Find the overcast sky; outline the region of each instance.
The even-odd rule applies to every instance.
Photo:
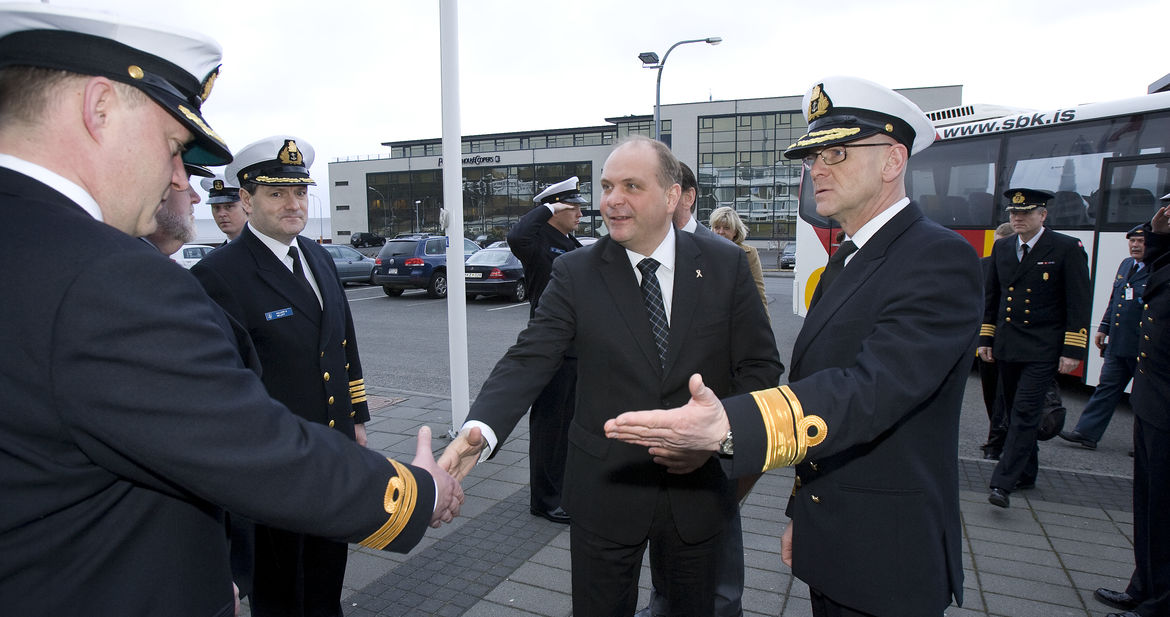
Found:
[[[656,72],[642,67],[637,53],[650,50],[662,55],[675,41],[720,35],[721,45],[689,44],[674,49],[662,73],[663,104],[802,94],[816,79],[837,73],[861,76],[895,88],[962,84],[964,102],[1047,109],[1144,94],[1149,84],[1170,72],[1170,3],[1163,0],[989,0],[962,2],[943,0],[837,0],[833,2],[774,0],[673,0],[669,2],[629,0],[464,0],[459,7],[461,120],[463,135],[605,124],[604,117],[653,113]],[[53,0],[53,4],[93,7],[204,32],[224,47],[223,68],[203,115],[234,150],[271,134],[291,133],[311,142],[317,155],[312,171],[322,201],[327,201],[327,162],[339,157],[389,154],[382,141],[441,137],[439,13],[438,0],[197,0]],[[210,216],[203,205],[197,215]]]

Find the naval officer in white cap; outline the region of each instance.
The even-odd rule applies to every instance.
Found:
[[[218,227],[227,237],[225,244],[239,236],[248,218],[241,204],[237,182],[234,178],[227,178],[220,174],[216,174],[212,177],[202,179],[200,183],[202,187],[208,194],[207,202],[210,206],[213,217]]]
[[[403,552],[416,544],[429,524],[452,516],[459,489],[425,450],[409,467],[356,447],[334,431],[301,421],[269,397],[258,377],[242,364],[229,322],[191,276],[136,237],[155,230],[155,213],[170,190],[189,187],[184,162],[217,165],[230,161],[229,150],[201,114],[222,57],[218,44],[203,36],[54,5],[27,2],[0,5],[0,204],[7,221],[0,229],[0,258],[7,301],[0,303],[0,392],[4,392],[0,431],[0,613],[27,616],[92,615],[206,617],[232,615],[234,599],[223,517],[224,510],[302,531],[323,530],[333,537]]]
[[[836,219],[848,238],[830,259],[794,347],[790,384],[719,401],[696,374],[691,380],[692,402],[681,408],[624,414],[607,424],[608,436],[643,445],[720,452],[725,471],[733,478],[783,466],[796,466],[795,486],[786,510],[791,522],[782,537],[782,558],[810,588],[813,615],[940,617],[951,601],[963,601],[957,458],[958,421],[979,322],[982,296],[979,261],[969,242],[924,217],[919,207],[906,198],[905,175],[908,158],[932,144],[935,134],[931,123],[916,105],[886,87],[853,77],[830,77],[816,83],[802,101],[810,130],[786,150],[785,157],[804,159],[805,181],[813,183],[818,213]]]
[[[299,235],[308,220],[308,187],[315,184],[309,173],[315,153],[308,141],[289,135],[278,135],[260,140],[239,150],[224,172],[240,184],[239,196],[249,219],[238,239],[208,255],[191,269],[211,297],[250,333],[262,367],[262,380],[270,395],[303,420],[326,426],[363,446],[366,442],[365,423],[370,419],[354,324],[333,261],[326,251],[310,239]],[[348,552],[348,544],[314,534],[296,533],[272,526],[256,525],[251,612],[256,617],[292,615],[341,616],[340,600]]]
[[[568,447],[568,429],[574,413],[577,359],[575,350],[567,353],[561,366],[532,404],[530,415],[530,512],[556,523],[568,524],[571,519],[561,506],[564,470]],[[537,205],[520,219],[507,234],[507,244],[523,265],[531,317],[535,315],[540,298],[550,279],[554,258],[582,246],[573,234],[581,219],[581,208],[589,202],[580,192],[578,176],[549,185],[533,198]]]

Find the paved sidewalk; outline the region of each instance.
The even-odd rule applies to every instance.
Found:
[[[516,429],[497,457],[476,467],[464,483],[467,498],[461,516],[455,523],[430,532],[408,556],[352,547],[343,606],[348,617],[427,615],[482,617],[524,615],[571,616],[568,528],[528,514],[528,434],[526,420]],[[1126,478],[1043,469],[1036,489],[1011,494],[1012,508],[1003,511],[986,503],[986,485],[994,465],[981,460],[960,460],[961,507],[964,536],[965,606],[949,608],[946,616],[1075,617],[1100,616],[1112,611],[1091,598],[1096,587],[1124,588],[1132,569],[1131,481]],[[808,588],[780,562],[778,538],[788,520],[782,514],[793,481],[790,469],[765,473],[742,509],[746,568],[744,600],[745,616],[809,616]],[[372,418],[368,426],[369,446],[403,461],[412,458],[416,431],[425,423],[439,436],[451,425],[449,398],[368,386]],[[639,606],[645,606],[648,595],[649,572],[643,565]],[[445,438],[435,440],[436,457],[449,441]]]

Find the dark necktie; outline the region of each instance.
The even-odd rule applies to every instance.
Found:
[[[659,356],[660,365],[664,367],[667,349],[669,328],[660,285],[656,275],[656,271],[660,264],[655,259],[646,258],[636,264],[642,275],[641,290],[643,294],[645,306]]]
[[[1026,260],[1029,250],[1029,245],[1025,243],[1021,245],[1021,256],[1020,260],[1022,264]]]
[[[829,258],[827,265],[821,277],[813,298],[810,304],[810,308],[824,295],[833,281],[840,273],[844,267],[846,258],[859,249],[851,240],[847,240],[840,244],[837,251],[833,256]]]
[[[1131,266],[1126,277],[1126,281],[1130,279],[1135,275],[1138,270],[1139,266],[1139,262],[1134,262]]]
[[[292,258],[293,264],[293,275],[309,293],[316,300],[316,294],[313,289],[307,278],[296,246],[289,247],[288,255]]]

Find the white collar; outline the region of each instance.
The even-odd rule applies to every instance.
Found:
[[[904,197],[878,214],[866,223],[854,234],[848,238],[860,249],[890,220],[906,207],[909,203],[909,199]]]
[[[290,247],[297,242],[294,237],[293,243],[286,244],[269,236],[266,235],[250,225],[250,221],[245,224],[259,240],[276,256],[278,260],[287,265],[286,258],[289,257],[288,252]]]
[[[666,236],[649,257],[628,249],[625,249],[628,258],[632,266],[637,270],[637,264],[647,257],[652,258],[659,262],[660,266],[673,273],[675,265],[676,248],[675,243],[675,234],[673,225],[670,225]]]
[[[92,216],[97,221],[104,222],[100,207],[96,201],[85,189],[55,172],[41,166],[8,154],[0,153],[0,167],[4,167],[45,184],[64,195]]]

